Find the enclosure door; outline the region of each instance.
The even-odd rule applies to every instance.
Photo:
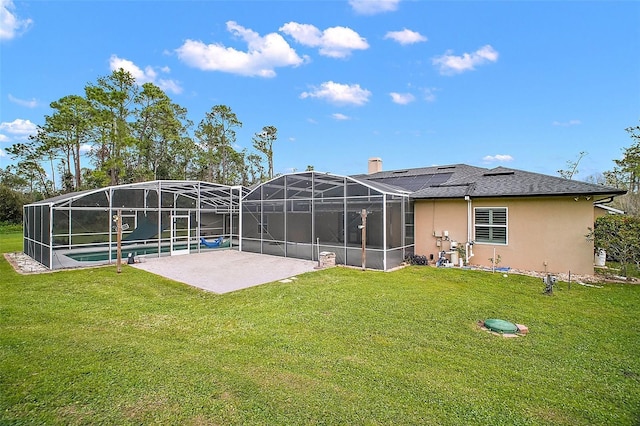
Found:
[[[171,217],[171,231],[170,252],[172,256],[177,255],[189,254],[190,226],[190,218],[188,215],[180,216],[176,215]]]

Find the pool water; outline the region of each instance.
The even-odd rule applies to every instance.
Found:
[[[98,251],[79,253],[68,253],[66,256],[79,262],[92,262],[105,261],[109,260],[109,250],[101,250],[103,251]],[[158,246],[154,247],[140,247],[128,249],[122,249],[122,259],[126,259],[130,253],[135,257],[135,256],[158,253]],[[117,260],[117,254],[116,249],[113,249],[111,253],[111,260]],[[174,250],[186,249],[186,245],[174,245]],[[161,253],[167,253],[170,251],[170,247],[166,246],[161,248]],[[191,250],[197,250],[197,245],[192,245]]]

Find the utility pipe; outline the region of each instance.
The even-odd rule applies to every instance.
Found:
[[[466,194],[465,199],[467,202],[467,239],[465,245],[465,263],[469,264],[468,263],[470,258],[473,257],[472,249],[473,245],[471,244],[472,238],[472,201],[470,196]]]

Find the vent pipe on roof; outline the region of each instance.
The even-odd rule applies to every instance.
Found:
[[[382,159],[378,157],[373,157],[368,159],[368,174],[371,174],[375,173],[383,171],[382,170]]]

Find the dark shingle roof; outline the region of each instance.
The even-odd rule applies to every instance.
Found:
[[[461,164],[456,165],[442,166],[437,166],[409,169],[379,172],[370,174],[357,175],[353,177],[373,182],[384,183],[388,185],[392,185],[413,193],[427,188],[440,186],[446,183],[453,178],[457,179],[472,175],[478,172],[487,169]]]
[[[382,172],[366,175],[357,175],[361,179],[396,186],[412,192],[411,197],[417,199],[448,198],[460,198],[465,196],[478,197],[552,196],[567,195],[595,195],[611,196],[624,194],[626,191],[615,188],[552,176],[503,167],[489,169],[461,164],[446,166],[441,166]]]

